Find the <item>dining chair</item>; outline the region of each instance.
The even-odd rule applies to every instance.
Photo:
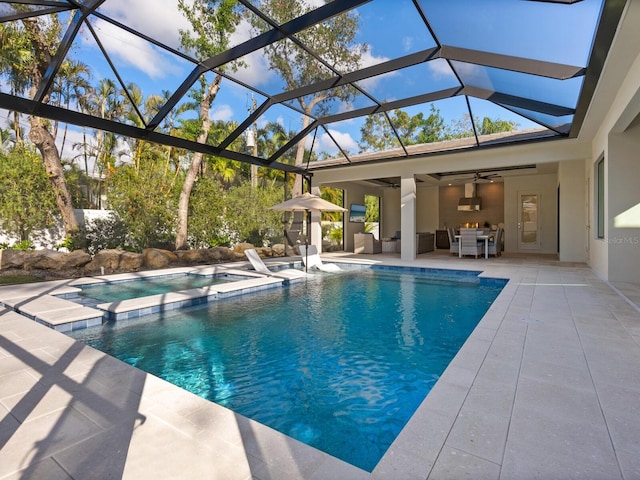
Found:
[[[460,253],[459,251],[460,256],[467,255],[473,255],[477,258],[484,253],[484,241],[479,242],[477,238],[477,230],[474,228],[461,228],[460,231]]]
[[[459,255],[459,242],[455,237],[455,232],[453,228],[448,226],[447,230],[449,239],[450,249],[449,249],[451,254]]]
[[[488,254],[493,255],[497,257],[501,255],[501,248],[503,229],[499,227],[496,231],[493,240],[489,240],[488,245]]]

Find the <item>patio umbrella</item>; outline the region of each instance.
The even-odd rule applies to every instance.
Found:
[[[272,210],[283,211],[304,211],[307,215],[312,211],[347,211],[347,209],[323,199],[321,197],[307,192],[301,195],[292,198],[269,208]],[[305,240],[305,246],[308,246],[308,231]],[[305,271],[306,269],[307,262],[305,258]],[[307,252],[308,248],[304,250]]]

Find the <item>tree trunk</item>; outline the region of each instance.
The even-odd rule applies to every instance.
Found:
[[[303,130],[308,127],[313,109],[316,105],[326,99],[325,95],[320,95],[317,97],[313,97],[308,105],[301,101],[301,106],[306,115],[303,116],[303,123],[302,128]],[[306,144],[306,137],[298,143],[296,151],[295,166],[301,166],[304,162],[304,156]],[[294,184],[292,192],[292,196],[301,195],[304,189],[303,178],[300,174],[295,174],[294,180]]]
[[[202,163],[203,153],[195,153],[186,175],[180,194],[178,204],[178,225],[176,239],[176,250],[183,250],[188,248],[187,238],[188,232],[188,215],[190,196]]]
[[[180,193],[178,204],[178,221],[175,246],[176,250],[184,250],[188,249],[188,225],[189,205],[191,193],[201,166],[204,154],[195,152]],[[213,81],[207,88],[199,107],[199,112],[202,123],[202,129],[200,134],[197,139],[198,142],[205,144],[207,140],[211,126],[211,121],[209,117],[209,110],[219,90],[222,77],[217,74]]]
[[[64,172],[54,139],[50,132],[43,126],[40,118],[31,116],[30,119],[30,131],[29,136],[32,142],[36,145],[42,156],[46,171],[51,184],[59,211],[61,215],[66,235],[68,236],[78,230],[79,226],[73,208],[71,196],[68,190],[64,176]]]

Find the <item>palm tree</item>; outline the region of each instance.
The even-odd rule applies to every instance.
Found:
[[[72,60],[67,60],[62,63],[57,76],[54,81],[52,96],[58,106],[64,105],[68,111],[72,102],[77,103],[79,111],[86,111],[88,94],[91,92],[91,86],[89,82],[90,74],[88,65],[80,61]],[[65,123],[62,142],[60,148],[60,156],[62,157],[66,140],[68,128],[68,124]],[[58,128],[57,120],[54,124],[54,131],[53,135],[57,138]]]
[[[29,79],[28,70],[34,59],[32,48],[28,38],[20,28],[17,23],[11,22],[0,24],[0,39],[2,39],[2,55],[0,55],[0,73],[7,73],[9,78],[11,95],[15,95],[19,92],[25,91],[29,85]],[[22,137],[18,112],[13,112],[13,120],[11,124],[14,130],[16,143],[22,142]]]
[[[99,83],[97,88],[92,91],[87,105],[90,112],[94,115],[111,120],[116,120],[123,114],[124,107],[114,81],[110,79],[102,79]],[[117,144],[117,138],[115,134],[97,130],[95,134],[96,138],[96,150],[94,153],[96,160],[93,167],[92,176],[96,175],[96,168],[99,174],[111,172],[115,164],[115,151]]]

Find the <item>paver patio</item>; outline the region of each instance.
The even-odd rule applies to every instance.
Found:
[[[410,265],[428,267],[484,270],[483,274],[511,280],[374,471],[370,474],[83,345],[6,308],[0,311],[0,478],[84,479],[89,478],[194,478],[249,479],[326,478],[419,479],[640,478],[640,311],[633,300],[638,298],[639,285],[624,284],[626,299],[584,265],[559,263],[550,257],[503,256],[497,259],[465,260],[438,254],[424,254]],[[403,265],[396,255],[356,256],[335,254],[330,261],[368,260]]]

